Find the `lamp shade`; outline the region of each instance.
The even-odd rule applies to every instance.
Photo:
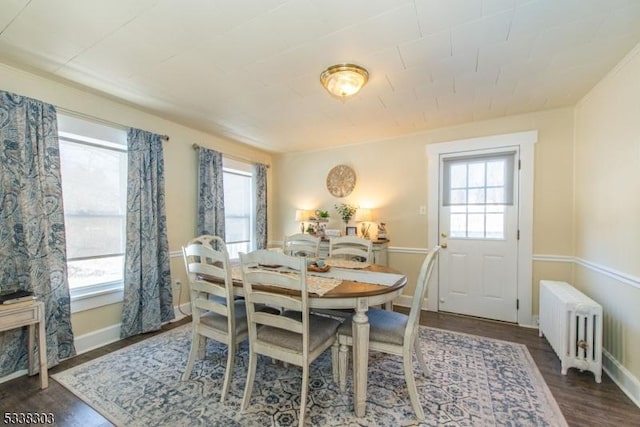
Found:
[[[340,64],[329,67],[321,73],[320,79],[323,86],[331,95],[341,99],[345,99],[354,95],[359,92],[362,87],[367,83],[369,75],[366,69],[353,64]]]
[[[303,221],[307,221],[309,218],[309,214],[307,210],[296,210],[295,215],[295,221],[301,222]]]
[[[355,220],[357,222],[371,222],[372,218],[371,209],[365,208],[360,208],[356,211]]]

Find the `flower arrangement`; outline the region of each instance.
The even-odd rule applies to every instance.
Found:
[[[347,224],[354,215],[356,213],[357,207],[349,204],[341,203],[342,204],[337,204],[335,205],[335,209],[337,210],[345,224]]]

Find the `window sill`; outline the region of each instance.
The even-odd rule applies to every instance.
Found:
[[[118,283],[111,286],[97,289],[71,290],[71,313],[75,313],[93,309],[103,306],[123,302],[124,296],[123,283]]]

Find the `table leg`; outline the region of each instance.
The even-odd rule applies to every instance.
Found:
[[[369,332],[370,327],[366,313],[368,309],[368,302],[367,298],[359,298],[357,301],[356,312],[353,319],[352,325],[353,345],[354,405],[354,412],[357,417],[361,417],[365,416],[366,410],[367,386],[368,372]]]
[[[41,389],[46,389],[48,386],[48,373],[46,343],[45,320],[44,311],[44,307],[43,303],[40,307],[40,320],[38,324],[39,355],[40,374]]]
[[[35,324],[28,324],[28,375],[34,375],[35,373],[33,355],[35,336],[34,337],[35,331]]]

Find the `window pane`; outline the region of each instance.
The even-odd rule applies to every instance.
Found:
[[[248,242],[242,242],[244,243],[227,244],[227,249],[229,256],[230,259],[235,259],[239,258],[239,253],[241,252],[246,253],[250,252],[250,243]]]
[[[70,288],[74,288],[99,284],[103,283],[114,282],[123,280],[123,270],[124,256],[116,256],[97,259],[93,259],[76,261],[68,261],[67,265],[68,267],[69,284]]]
[[[122,184],[123,178],[126,174],[126,153],[122,152],[79,144],[65,141],[60,141],[61,171],[63,190],[63,197],[65,214],[118,215],[124,215],[126,210],[126,186]]]
[[[485,231],[484,226],[484,222],[485,214],[468,214],[468,237],[483,238]]]
[[[505,194],[503,186],[498,188],[487,188],[487,198],[486,203],[491,204],[503,204],[505,201]]]
[[[251,250],[252,246],[251,242],[252,236],[251,228],[252,224],[252,176],[243,171],[224,169],[224,176],[225,221],[225,230],[227,246],[228,251],[231,258],[237,258],[239,252],[247,252]]]
[[[486,237],[489,238],[501,239],[504,238],[504,214],[486,214]]]
[[[505,160],[499,160],[497,161],[491,161],[487,162],[487,186],[504,186],[505,184],[504,180],[505,174]]]
[[[453,164],[450,169],[450,179],[451,185],[450,183],[451,188],[465,188],[467,185],[467,169],[466,164]]]
[[[469,189],[468,194],[468,203],[471,204],[485,204],[485,190],[483,189]]]
[[[450,203],[453,205],[458,204],[458,205],[462,204],[463,205],[467,203],[466,198],[466,190],[464,189],[462,190],[451,190]]]
[[[123,231],[125,226],[124,222],[125,216],[107,215],[103,216],[84,214],[66,214],[65,220],[67,247],[67,257],[70,259],[82,257],[90,257],[108,254],[117,254],[124,253],[125,249],[124,235]]]
[[[485,162],[481,163],[472,163],[468,165],[469,171],[469,178],[468,187],[485,187]]]

